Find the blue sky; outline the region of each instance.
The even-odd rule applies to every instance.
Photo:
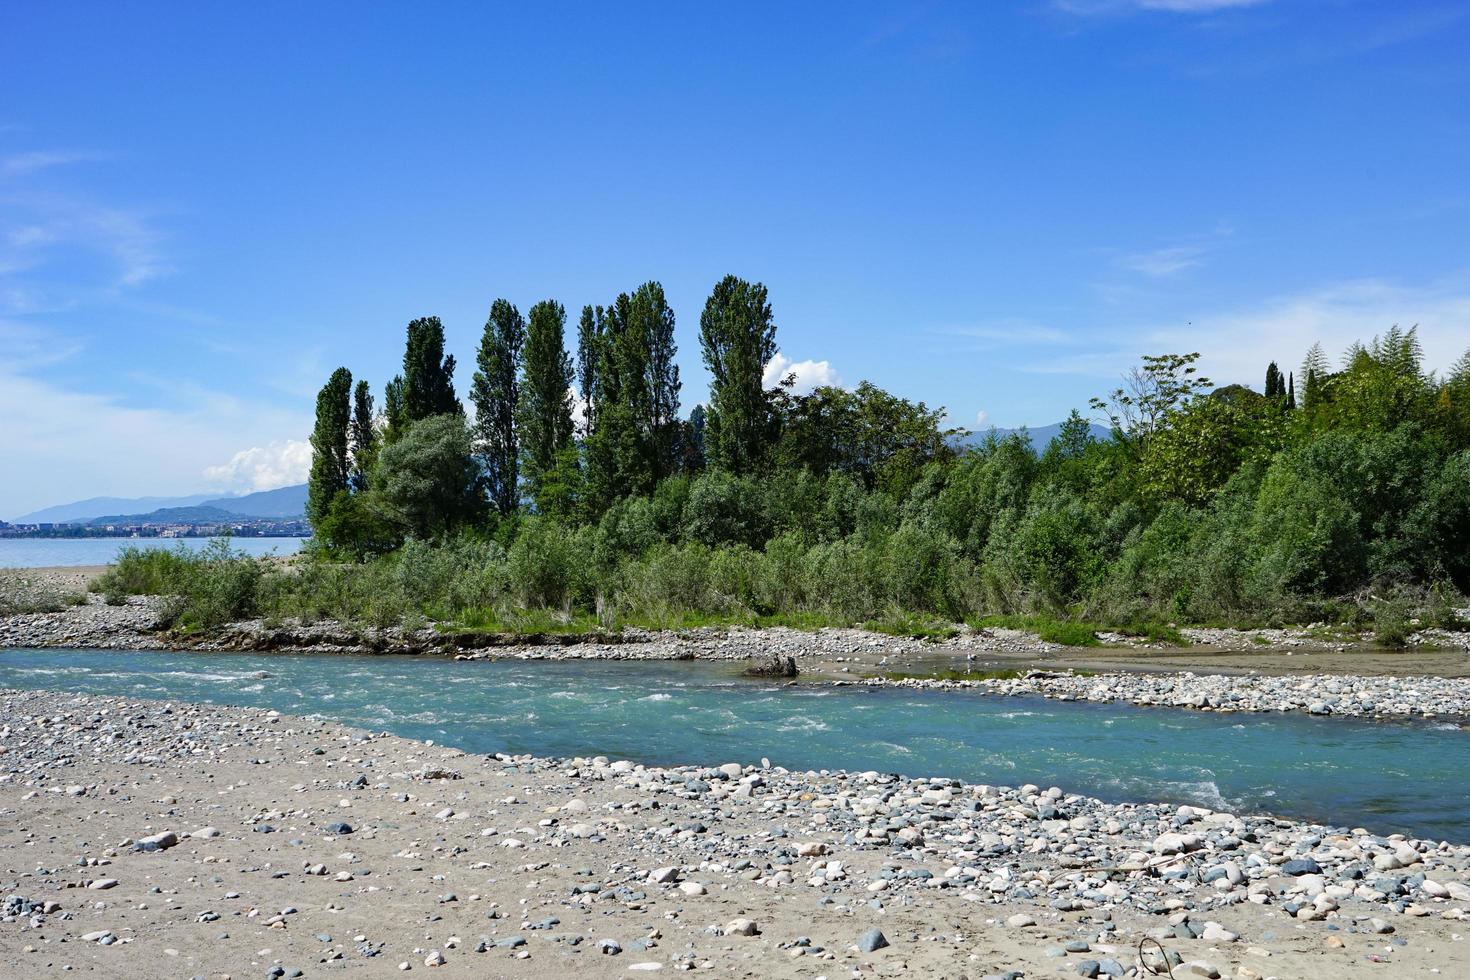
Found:
[[[607,4],[6,4],[0,18],[0,517],[84,495],[258,490],[303,476],[313,393],[338,363],[379,387],[396,370],[406,321],[430,313],[444,318],[465,385],[490,300],[559,298],[571,312],[652,278],[663,281],[678,316],[685,409],[705,397],[696,323],[709,287],[728,271],[769,285],[783,353],[808,383],[869,381],[949,409],[956,425],[1046,425],[1106,388],[1142,353],[1199,349],[1212,379],[1258,383],[1269,359],[1293,366],[1315,339],[1335,352],[1390,325],[1419,323],[1432,364],[1449,364],[1470,342],[1470,6],[1342,0],[1019,0],[1013,3]]]

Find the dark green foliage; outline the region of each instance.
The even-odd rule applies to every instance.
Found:
[[[350,489],[356,494],[368,489],[369,475],[375,462],[378,438],[373,399],[370,387],[366,381],[358,381],[354,391],[353,407],[350,434]]]
[[[739,474],[751,473],[765,466],[771,426],[768,394],[763,385],[764,366],[777,354],[776,329],[765,286],[728,275],[714,287],[699,321],[703,362],[712,375],[707,453],[712,464]]]
[[[571,362],[565,348],[565,307],[554,301],[548,300],[536,304],[530,311],[524,351],[524,370],[516,413],[516,432],[520,445],[522,470],[532,498],[540,509],[545,504],[547,478],[557,469],[559,459],[571,442],[572,430],[570,385],[572,381]]]
[[[1458,625],[1451,597],[1470,589],[1470,354],[1441,379],[1423,370],[1415,331],[1392,329],[1333,364],[1319,347],[1308,353],[1299,405],[1293,377],[1270,365],[1263,394],[1240,384],[1211,390],[1189,354],[1151,356],[1097,407],[1113,423],[1113,437],[1099,440],[1076,411],[1040,455],[1025,433],[990,437],[958,457],[942,412],[863,383],[854,389],[765,390],[760,378],[776,344],[764,288],[729,277],[717,286],[701,319],[701,346],[715,379],[711,402],[679,420],[672,313],[657,282],[581,312],[575,371],[588,411],[572,419],[564,308],[548,300],[532,309],[522,347],[520,316],[503,300],[493,305],[476,364],[474,442],[457,408],[421,417],[424,391],[439,390],[441,408],[452,403],[452,368],[437,321],[414,321],[404,373],[385,391],[386,437],[378,446],[368,390],[340,370],[319,398],[312,508],[319,543],[297,574],[262,574],[248,602],[233,602],[221,572],[191,621],[217,621],[228,607],[383,623],[432,619],[474,629],[550,630],[741,623],[858,624],[910,634],[941,635],[958,621],[998,615],[1064,642],[1088,642],[1101,626],[1156,642],[1182,643],[1177,623],[1322,621],[1374,629],[1384,643],[1402,642],[1415,622]],[[171,584],[189,577],[151,558]],[[484,478],[494,486],[495,516],[485,510]],[[130,560],[127,575],[146,579],[144,559]],[[521,512],[521,482],[535,508]]]
[[[336,494],[347,491],[352,470],[349,452],[350,441],[352,381],[351,373],[345,368],[337,368],[317,396],[315,426],[310,439],[313,455],[308,484],[307,517],[314,522],[325,516]]]
[[[519,506],[519,445],[516,422],[519,394],[521,355],[526,333],[525,321],[517,309],[505,299],[498,299],[492,304],[481,340],[471,392],[471,400],[476,410],[474,436],[491,504],[503,515],[513,512]]]
[[[443,326],[437,317],[425,317],[409,322],[403,365],[400,425],[410,425],[420,420],[443,414],[463,415],[463,409],[456,396],[453,385],[455,358],[444,354],[445,340]]]
[[[384,435],[385,441],[393,442],[408,424],[404,407],[404,378],[398,374],[385,385],[384,399],[385,430]]]

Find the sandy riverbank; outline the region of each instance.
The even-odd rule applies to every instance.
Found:
[[[1110,805],[1028,786],[1019,791],[862,774],[802,774],[747,768],[658,770],[602,760],[493,759],[262,711],[29,692],[0,694],[0,874],[8,921],[0,922],[0,975],[39,977],[83,974],[112,977],[399,975],[401,965],[446,975],[507,977],[622,976],[689,969],[723,977],[1088,975],[1092,970],[1137,969],[1137,943],[1151,932],[1181,959],[1175,976],[1459,976],[1470,972],[1470,947],[1460,941],[1470,900],[1470,849],[1165,806]],[[867,953],[856,946],[874,928],[888,945]],[[138,850],[133,842],[153,838],[162,849]]]

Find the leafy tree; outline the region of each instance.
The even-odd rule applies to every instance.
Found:
[[[350,438],[350,452],[351,464],[350,483],[352,491],[359,494],[368,488],[368,478],[374,464],[377,445],[377,426],[374,410],[374,402],[368,382],[359,380],[354,390]]]
[[[704,364],[711,373],[710,424],[707,437],[708,454],[713,465],[738,473],[754,472],[765,464],[770,432],[770,402],[763,381],[765,366],[777,353],[776,330],[765,286],[759,283],[750,283],[731,275],[718,282],[708,299],[700,320],[700,338]]]
[[[372,478],[373,489],[369,495],[384,520],[396,529],[399,535],[425,540],[440,538],[464,525],[475,522],[484,516],[485,500],[478,467],[472,457],[472,440],[463,416],[455,413],[444,413],[424,419],[411,426],[398,440],[382,448]]]
[[[345,367],[338,367],[317,395],[315,426],[310,439],[313,455],[308,484],[307,517],[314,522],[326,516],[334,498],[349,489],[350,468],[349,447],[350,403],[352,392],[352,375]]]
[[[1264,394],[1267,399],[1279,399],[1284,401],[1286,394],[1285,382],[1275,361],[1271,361],[1267,369],[1264,387]]]
[[[1247,411],[1231,400],[1212,397],[1196,399],[1171,412],[1165,424],[1156,430],[1142,452],[1140,467],[1144,489],[1160,498],[1198,504],[1208,500],[1239,467],[1248,437]],[[1279,397],[1274,390],[1269,398]]]
[[[1170,413],[1210,387],[1211,383],[1208,378],[1196,375],[1195,363],[1200,357],[1198,352],[1187,354],[1144,355],[1142,366],[1133,368],[1125,377],[1123,386],[1110,393],[1106,399],[1094,398],[1090,400],[1091,407],[1107,416],[1116,435],[1136,450],[1164,425]]]
[[[571,361],[565,350],[565,308],[555,301],[546,300],[531,307],[524,349],[523,373],[516,416],[516,428],[521,450],[522,466],[532,497],[540,508],[542,479],[557,466],[559,456],[570,443],[572,432],[570,385],[572,380]]]
[[[522,350],[526,333],[525,321],[515,306],[503,299],[496,299],[491,307],[480,344],[470,397],[476,409],[474,436],[491,503],[500,514],[510,514],[519,506],[519,446],[516,421],[519,397],[519,374]]]
[[[440,414],[463,414],[463,409],[456,396],[453,385],[455,358],[444,354],[444,329],[438,317],[427,317],[413,320],[409,323],[403,364],[402,405],[401,421],[407,425]]]

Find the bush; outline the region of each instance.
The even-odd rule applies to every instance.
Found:
[[[97,588],[105,594],[145,594],[175,596],[182,600],[174,612],[177,625],[186,629],[210,628],[255,615],[258,605],[258,589],[263,573],[261,562],[244,553],[231,550],[228,538],[216,538],[195,553],[182,545],[174,551],[131,547],[123,549],[116,563],[97,581]]]

